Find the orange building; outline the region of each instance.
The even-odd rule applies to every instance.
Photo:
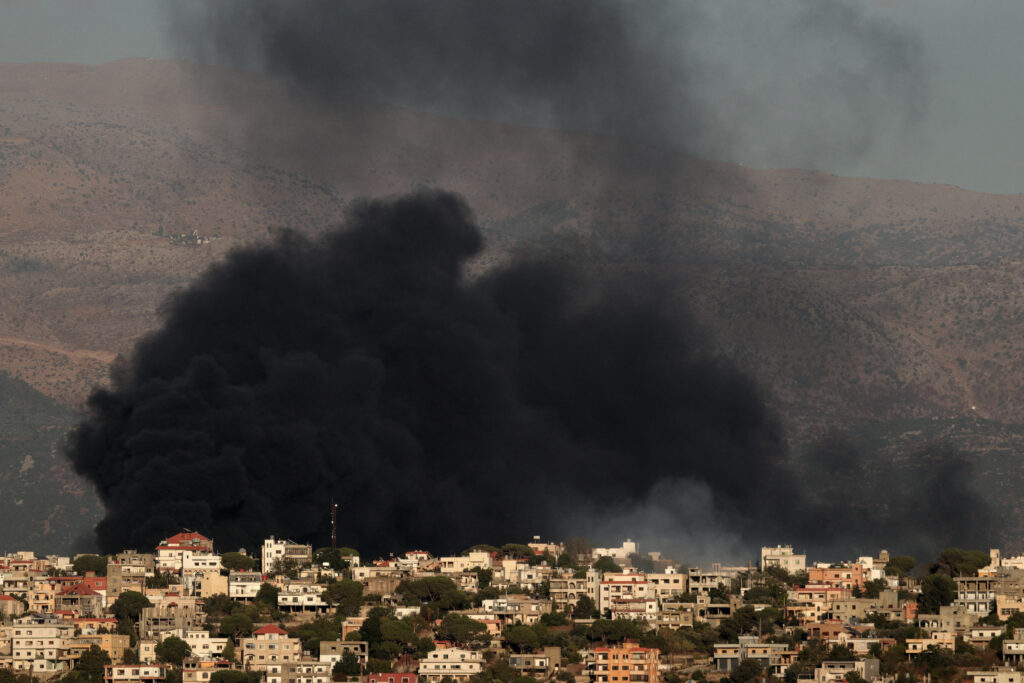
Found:
[[[818,584],[851,590],[855,587],[863,591],[866,581],[864,565],[855,564],[847,567],[836,567],[822,568],[814,567],[808,568],[808,584]]]
[[[596,683],[659,683],[660,679],[658,669],[660,650],[653,648],[645,648],[632,641],[626,641],[620,645],[595,648],[596,666]]]

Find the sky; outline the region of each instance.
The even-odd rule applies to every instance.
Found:
[[[1024,3],[1014,0],[860,0],[865,14],[888,24],[919,44],[928,99],[909,126],[879,131],[872,149],[854,159],[823,159],[815,165],[835,174],[907,179],[951,184],[974,190],[1005,193],[1024,192],[1024,139],[1017,125],[1024,107],[1024,44],[1018,37],[1024,22]],[[160,0],[0,0],[0,62],[57,61],[94,64],[125,58],[181,58],[191,54],[171,38]],[[718,59],[735,59],[745,46],[758,42],[760,27],[772,21],[773,0],[737,0],[731,5],[749,8],[748,16],[723,36],[714,32],[695,38],[702,53]],[[734,150],[729,160],[756,166],[777,165],[752,146]],[[739,80],[755,85],[760,77],[756,60],[745,62]],[[794,30],[791,44],[812,43],[808,36]],[[828,45],[806,53],[809,59],[816,59]],[[787,63],[785,59],[769,60],[769,68]],[[794,100],[794,116],[799,115],[800,101]],[[776,70],[772,77],[785,77]],[[770,51],[773,45],[759,46]]]

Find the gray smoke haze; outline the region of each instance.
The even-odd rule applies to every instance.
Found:
[[[884,132],[910,133],[928,103],[928,76],[919,42],[911,35],[877,19],[852,0],[716,0],[648,0],[641,2],[602,0],[445,0],[437,3],[418,0],[224,0],[219,2],[169,0],[165,6],[188,57],[268,70],[322,99],[364,97],[445,113],[533,125],[617,133],[667,145],[704,158],[738,161],[757,166],[829,168],[858,160]]]
[[[168,305],[165,326],[143,342],[113,389],[95,394],[72,451],[77,469],[95,482],[109,512],[98,532],[104,549],[146,545],[183,526],[206,530],[227,546],[255,544],[267,532],[321,542],[329,499],[344,500],[351,543],[368,552],[425,546],[435,551],[543,534],[637,535],[686,559],[728,559],[761,542],[792,542],[825,552],[869,543],[925,554],[945,545],[980,542],[990,531],[989,507],[969,486],[969,464],[956,452],[910,454],[906,462],[933,466],[924,477],[912,463],[905,472],[830,435],[813,452],[788,459],[780,424],[757,385],[716,352],[665,283],[645,277],[601,283],[582,278],[574,263],[523,260],[473,281],[462,275],[465,262],[482,248],[467,208],[450,195],[421,195],[361,205],[340,231],[313,242],[294,235],[238,252]],[[300,100],[328,112],[357,96],[450,114],[631,136],[701,156],[769,166],[815,167],[855,160],[868,152],[882,131],[908,128],[927,103],[927,76],[915,39],[872,19],[851,2],[798,0],[748,2],[470,1],[224,0],[165,4],[188,56],[266,70],[289,81]],[[642,225],[623,249],[669,262],[677,255],[650,248],[663,225]],[[294,130],[287,133],[310,158],[332,154]],[[618,174],[612,155],[606,171],[611,184]]]

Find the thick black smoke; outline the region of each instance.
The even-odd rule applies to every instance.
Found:
[[[625,505],[645,499],[657,481],[670,476],[706,481],[740,516],[749,513],[760,484],[783,457],[779,427],[750,381],[704,349],[701,338],[655,283],[634,279],[596,288],[574,280],[566,269],[524,262],[467,282],[463,266],[481,247],[480,235],[462,201],[449,194],[420,194],[391,201],[366,202],[353,210],[343,229],[313,241],[288,232],[271,245],[240,249],[167,304],[164,327],[143,341],[111,390],[98,390],[90,399],[91,414],[73,438],[72,457],[78,471],[94,481],[108,512],[97,533],[103,550],[147,546],[183,527],[204,530],[223,547],[253,546],[270,533],[319,542],[326,540],[328,505],[333,498],[342,505],[342,541],[366,551],[404,550],[411,546],[456,550],[477,542],[570,532],[557,521],[579,504]]]
[[[766,166],[838,169],[854,163],[886,134],[908,136],[924,114],[928,77],[918,40],[873,16],[853,0],[556,0],[216,0],[168,0],[164,3],[186,57],[266,69],[324,100],[359,96],[452,114],[535,125],[625,134],[674,147],[702,157]]]

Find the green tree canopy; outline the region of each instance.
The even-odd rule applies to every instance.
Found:
[[[247,636],[251,634],[253,630],[253,622],[250,616],[244,612],[240,611],[223,617],[220,623],[219,631],[222,636],[234,637]]]
[[[321,641],[331,641],[340,639],[340,624],[337,619],[329,616],[320,616],[291,630],[289,635],[299,638],[303,649],[312,651],[315,656],[319,656],[320,645]]]
[[[270,583],[264,582],[261,585],[254,599],[255,602],[263,604],[273,608],[277,608],[277,602],[280,589]]]
[[[175,636],[169,636],[155,646],[155,653],[161,662],[171,663],[177,666],[181,666],[183,658],[191,654],[191,649],[187,642]]]
[[[442,620],[436,631],[438,639],[452,641],[459,645],[464,646],[488,641],[487,630],[484,624],[469,617],[460,614],[448,613]]]
[[[596,619],[590,628],[588,636],[590,640],[606,643],[617,643],[627,639],[639,640],[641,633],[639,626],[635,621],[623,619]]]
[[[596,569],[603,573],[611,572],[612,573],[618,573],[622,571],[622,567],[618,566],[612,558],[606,556],[602,556],[593,562],[592,566]]]
[[[146,596],[136,591],[124,591],[118,597],[110,608],[111,613],[120,620],[128,620],[137,621],[140,616],[143,609],[153,605]]]
[[[395,590],[405,601],[413,603],[431,603],[439,600],[445,594],[459,589],[451,578],[440,576],[435,576],[411,580],[403,580]]]
[[[763,672],[763,667],[756,659],[746,659],[735,668],[730,676],[730,680],[734,683],[750,683],[759,679]]]
[[[256,566],[256,559],[238,552],[226,552],[221,557],[221,565],[226,569],[234,571],[252,571]]]
[[[918,600],[919,612],[925,614],[938,614],[940,606],[952,604],[956,594],[956,583],[946,574],[933,574],[924,578],[921,583],[921,594]]]
[[[573,619],[592,619],[598,617],[598,612],[596,604],[593,599],[586,595],[579,597],[576,604],[573,608]]]
[[[931,573],[939,573],[951,577],[976,575],[979,568],[989,565],[991,558],[987,552],[976,550],[966,550],[958,548],[946,548],[931,567]]]
[[[104,667],[112,663],[109,654],[96,644],[90,646],[88,650],[83,653],[75,670],[85,676],[90,683],[101,683],[104,679]]]
[[[107,568],[108,557],[91,554],[84,554],[78,556],[73,560],[72,567],[74,572],[83,576],[87,572],[93,572],[98,576],[106,576]]]
[[[903,576],[910,572],[916,565],[916,560],[911,556],[900,555],[891,557],[886,565],[884,570],[887,574],[899,576]]]
[[[347,677],[360,676],[362,668],[356,655],[351,651],[346,651],[332,669],[332,673],[341,675]]]
[[[532,652],[540,645],[540,641],[536,632],[528,626],[522,625],[515,625],[504,628],[504,638],[506,642],[512,650],[518,653]]]
[[[322,566],[326,565],[335,571],[343,571],[349,568],[350,564],[346,558],[348,555],[344,554],[340,548],[323,547],[316,550],[313,554],[313,561],[318,566]],[[353,551],[353,554],[358,554]]]
[[[363,594],[363,583],[353,580],[344,579],[330,583],[322,593],[322,599],[330,605],[336,606],[338,613],[344,616],[353,616],[358,614]]]

